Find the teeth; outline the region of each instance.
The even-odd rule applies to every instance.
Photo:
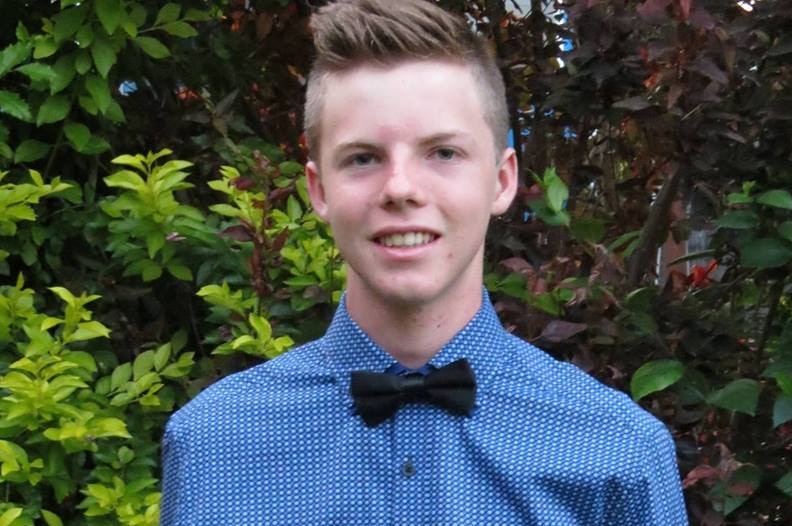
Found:
[[[428,243],[434,239],[433,234],[422,232],[409,232],[404,234],[395,234],[383,237],[379,239],[379,242],[384,245],[390,247],[409,247],[422,245]]]

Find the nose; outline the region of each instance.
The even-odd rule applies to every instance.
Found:
[[[407,159],[400,159],[392,158],[384,173],[384,179],[381,196],[381,201],[383,206],[399,207],[410,206],[420,206],[425,202],[420,176],[416,167],[411,164]]]

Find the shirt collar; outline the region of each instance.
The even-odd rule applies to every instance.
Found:
[[[482,288],[482,300],[480,308],[470,321],[427,362],[434,367],[441,367],[465,357],[469,362],[476,376],[479,389],[486,389],[494,375],[500,368],[508,349],[507,337],[493,308],[486,290]],[[347,383],[351,372],[358,370],[383,372],[396,363],[394,359],[369,337],[350,316],[346,308],[346,294],[341,299],[331,324],[321,341],[321,345],[331,368],[342,383]]]

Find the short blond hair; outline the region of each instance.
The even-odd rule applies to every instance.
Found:
[[[485,120],[492,131],[496,152],[505,149],[509,122],[503,79],[494,57],[484,40],[470,29],[464,19],[444,10],[428,0],[339,0],[322,8],[312,16],[310,23],[317,55],[309,75],[304,112],[304,127],[310,151],[316,156],[321,138],[321,117],[327,75],[348,71],[365,64],[392,65],[408,60],[447,60],[468,65],[475,81]]]

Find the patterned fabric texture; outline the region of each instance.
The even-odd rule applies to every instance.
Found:
[[[170,418],[163,442],[164,475],[161,526],[321,526],[472,525],[593,526],[682,526],[687,524],[673,442],[665,426],[622,394],[606,387],[574,366],[557,361],[539,349],[504,332],[485,291],[480,311],[430,362],[436,368],[467,357],[476,375],[478,386],[476,405],[470,416],[456,416],[426,404],[405,405],[392,419],[369,429],[355,413],[348,387],[352,370],[385,371],[394,361],[353,322],[341,301],[327,335],[271,361],[216,382]]]

